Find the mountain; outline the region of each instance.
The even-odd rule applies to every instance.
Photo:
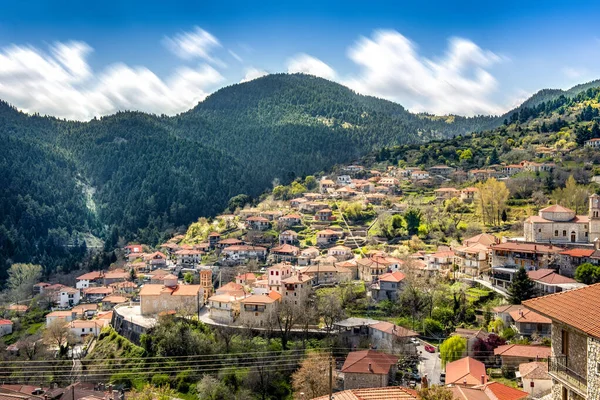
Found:
[[[0,277],[10,262],[40,262],[50,270],[60,266],[66,270],[73,268],[87,246],[97,238],[109,239],[106,247],[110,248],[119,237],[153,244],[163,239],[164,235],[186,225],[202,216],[211,216],[223,210],[230,198],[242,192],[256,198],[276,180],[286,183],[297,177],[324,171],[336,164],[351,162],[381,147],[413,144],[455,137],[501,125],[502,118],[482,116],[470,118],[409,113],[401,106],[392,102],[358,94],[343,86],[320,78],[298,74],[276,74],[221,89],[187,112],[173,117],[151,115],[138,112],[123,112],[87,122],[76,122],[22,113],[5,103],[0,102],[0,140],[8,144],[0,157]]]

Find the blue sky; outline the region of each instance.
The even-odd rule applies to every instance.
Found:
[[[189,108],[219,87],[273,72],[307,72],[340,82],[360,92],[398,101],[411,110],[469,115],[502,112],[541,88],[552,87],[564,88],[600,77],[600,33],[597,22],[600,15],[600,2],[517,1],[493,2],[401,1],[234,2],[126,1],[116,2],[26,1],[2,1],[0,18],[0,97],[27,111],[78,119],[108,114],[120,109],[137,109],[150,112],[173,114]]]

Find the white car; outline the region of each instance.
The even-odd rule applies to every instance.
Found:
[[[410,342],[416,345],[420,345],[421,343],[418,339],[414,338],[412,338],[411,337]]]

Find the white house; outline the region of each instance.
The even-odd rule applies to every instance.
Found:
[[[102,283],[103,275],[102,271],[93,271],[82,275],[76,278],[76,289],[84,289],[88,288],[92,286],[97,286]]]
[[[70,287],[64,287],[60,289],[59,295],[58,304],[60,308],[69,308],[79,304],[80,300],[80,290]]]
[[[50,325],[53,321],[58,319],[63,320],[66,322],[69,322],[75,319],[75,317],[76,313],[75,313],[70,310],[66,310],[68,311],[54,311],[46,315],[46,325]]]
[[[76,337],[80,338],[87,336],[92,336],[97,337],[100,333],[103,327],[108,324],[108,320],[72,320],[74,321],[67,322],[66,325]]]
[[[339,185],[346,186],[351,184],[352,182],[352,180],[350,176],[348,175],[339,175],[337,178],[337,184]]]
[[[1,337],[5,335],[11,334],[13,330],[13,325],[12,321],[5,319],[0,319],[0,337]]]

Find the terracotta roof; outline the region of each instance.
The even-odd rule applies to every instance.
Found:
[[[317,235],[335,235],[340,236],[341,234],[341,232],[338,232],[330,229],[326,229],[317,232]]]
[[[523,363],[519,365],[519,372],[522,378],[538,380],[550,380],[551,378],[548,372],[548,363],[546,362],[535,361],[528,363]]]
[[[170,293],[174,290],[171,288],[166,287],[161,284],[146,284],[142,286],[142,287],[139,294],[141,296],[148,296],[146,295],[154,296],[159,295],[164,292],[166,292]]]
[[[574,213],[574,211],[570,209],[557,204],[555,205],[554,205],[541,209],[540,212],[553,212],[570,213]]]
[[[241,297],[236,296],[228,294],[217,294],[219,295],[214,295],[208,298],[208,301],[213,301],[227,303],[236,301],[240,299]]]
[[[260,246],[242,245],[234,245],[224,248],[222,252],[246,251],[250,251],[265,252],[266,248]]]
[[[241,303],[246,304],[271,304],[275,302],[280,300],[282,297],[280,294],[272,290],[269,294],[252,295],[245,298],[241,300]]]
[[[104,274],[100,271],[92,271],[77,277],[76,279],[79,280],[93,280],[101,278],[103,275]]]
[[[222,245],[233,244],[240,244],[244,243],[239,239],[235,238],[226,238],[228,239],[223,239],[218,242],[218,244],[224,244]]]
[[[476,243],[482,244],[488,246],[489,246],[498,242],[498,240],[495,236],[490,234],[483,233],[464,240],[462,242],[468,245]]]
[[[494,351],[494,355],[513,357],[533,358],[546,359],[551,356],[551,348],[546,346],[518,345],[520,344],[508,344],[497,347]]]
[[[282,234],[279,235],[285,235],[298,236],[298,235],[295,231],[291,230],[286,230],[280,233]]]
[[[339,392],[336,392],[334,396],[336,400],[415,400],[419,399],[417,392],[411,389],[397,386],[398,387],[393,387],[389,387],[367,388],[347,390]],[[312,399],[315,400],[329,400],[329,395],[327,395]]]
[[[575,280],[559,274],[550,269],[546,270],[542,269],[542,270],[533,271],[529,271],[528,274],[529,278],[535,281],[551,285],[577,283]],[[546,271],[545,273],[539,271]]]
[[[564,250],[564,248],[552,245],[539,244],[529,243],[525,243],[507,242],[493,245],[490,247],[494,250],[500,250],[520,252],[531,253],[559,253]]]
[[[357,351],[349,353],[342,367],[341,371],[344,373],[359,373],[366,374],[370,373],[375,374],[388,374],[392,365],[395,365],[398,361],[398,357],[391,355],[371,350],[365,350],[363,351]]]
[[[411,330],[391,323],[386,321],[382,321],[375,324],[368,326],[373,329],[393,335],[397,337],[416,337],[420,334]]]
[[[446,384],[464,384],[465,380],[467,385],[477,385],[481,384],[481,377],[483,376],[486,381],[487,377],[485,365],[481,362],[471,357],[466,357],[447,364],[446,367]]]
[[[337,246],[332,247],[328,249],[328,253],[330,251],[344,251],[348,252],[352,249],[346,246],[341,245],[337,245]]]
[[[201,290],[201,285],[178,285],[172,293],[172,296],[197,296],[198,294]]]
[[[529,394],[521,390],[510,387],[498,382],[491,382],[484,385],[480,385],[472,387],[467,387],[460,385],[450,387],[449,389],[453,394],[455,399],[466,400],[518,400],[527,398]]]
[[[128,300],[128,298],[123,296],[115,295],[111,295],[106,297],[101,301],[104,302],[111,303],[115,304],[127,302]]]
[[[109,294],[113,293],[113,289],[109,287],[91,287],[89,288],[83,289],[84,294],[88,295],[95,294]]]
[[[515,322],[524,323],[534,323],[549,324],[553,321],[533,311],[526,309],[514,310],[509,313],[511,317]]]
[[[271,249],[271,252],[275,253],[292,254],[297,254],[301,251],[298,247],[285,243],[285,244],[275,247]]]
[[[220,233],[216,232],[212,232],[207,236],[212,237],[220,237],[221,235]]]
[[[460,191],[455,188],[441,188],[434,190],[434,192],[458,192]]]
[[[573,257],[589,257],[593,254],[595,250],[593,249],[586,249],[572,248],[574,249],[569,249],[564,251],[559,254],[564,255],[565,255]]]
[[[405,277],[405,274],[399,271],[389,273],[385,273],[379,276],[379,281],[388,282],[398,282],[402,281]]]
[[[256,280],[256,276],[254,273],[248,272],[247,273],[239,274],[236,277],[236,279],[247,280]]]
[[[245,220],[252,222],[269,222],[269,220],[263,217],[257,216],[253,216],[249,217]]]
[[[551,319],[573,327],[581,331],[590,336],[600,338],[600,309],[597,305],[600,294],[600,283],[585,287],[546,296],[536,298],[523,302],[524,306],[537,312]]]
[[[46,315],[46,317],[56,317],[60,318],[65,317],[69,317],[73,315],[72,311],[68,310],[66,311],[54,311]]]
[[[497,313],[509,313],[514,310],[519,310],[517,309],[524,308],[520,305],[516,305],[508,304],[507,305],[503,305],[495,307],[492,310]]]
[[[105,273],[104,278],[107,279],[125,279],[129,277],[131,273],[120,270],[115,270],[113,271],[109,271]]]
[[[282,283],[287,284],[304,283],[312,280],[314,278],[311,276],[306,274],[299,273],[295,274],[287,278],[281,280]]]
[[[13,322],[7,319],[0,319],[0,325],[13,325]]]
[[[234,282],[230,282],[226,284],[217,289],[218,291],[227,292],[243,291],[244,290],[243,286]]]

